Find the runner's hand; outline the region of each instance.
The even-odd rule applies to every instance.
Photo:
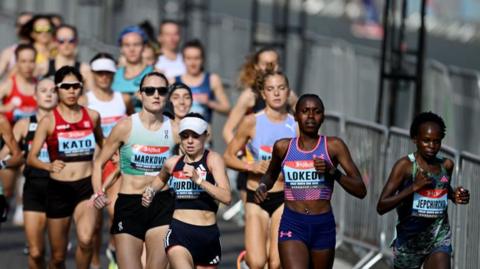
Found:
[[[110,202],[108,198],[105,194],[106,193],[101,192],[99,193],[95,193],[97,194],[92,195],[93,203],[95,207],[96,208],[100,210],[101,209],[107,206]]]
[[[148,186],[149,187],[146,187],[142,195],[142,205],[145,207],[149,207],[151,203],[152,202],[155,195],[155,192],[152,187]]]
[[[457,204],[467,204],[469,203],[470,195],[468,190],[463,188],[463,187],[460,186],[455,189],[454,200],[454,202]]]
[[[194,166],[187,164],[185,164],[183,168],[183,172],[186,177],[191,178],[191,179],[193,182],[197,182],[198,181],[200,176],[194,167]]]
[[[60,160],[56,160],[51,163],[50,162],[50,166],[49,171],[55,173],[59,173],[65,166],[65,162],[64,162]]]
[[[271,162],[266,160],[262,160],[257,162],[256,162],[251,165],[251,171],[248,171],[255,174],[262,175],[266,173],[268,169],[268,167],[270,163]]]
[[[432,184],[432,181],[430,177],[428,177],[428,176],[424,170],[420,169],[417,172],[415,179],[412,186],[413,186],[413,191],[416,192],[428,185]]]
[[[265,184],[261,183],[260,183],[255,192],[254,201],[257,203],[262,203],[267,197],[267,188]]]

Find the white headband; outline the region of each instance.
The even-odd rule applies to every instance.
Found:
[[[185,117],[180,121],[179,132],[180,133],[181,133],[186,130],[190,130],[195,132],[195,133],[200,135],[206,132],[209,124],[204,120],[196,117]]]
[[[101,58],[94,60],[91,64],[91,70],[94,71],[106,71],[114,73],[116,72],[116,67],[115,63],[112,59],[106,58]]]

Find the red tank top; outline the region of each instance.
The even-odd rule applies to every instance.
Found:
[[[22,94],[18,87],[15,74],[11,76],[12,83],[12,87],[10,95],[4,98],[3,103],[4,105],[8,104],[12,102],[15,104],[15,108],[11,111],[5,113],[5,115],[11,123],[15,122],[22,118],[30,117],[31,115],[35,115],[37,108],[37,103],[33,95],[30,96]]]
[[[47,143],[50,160],[53,161],[58,159],[67,162],[92,161],[96,144],[93,129],[93,123],[88,114],[87,110],[82,106],[81,113],[82,111],[82,116],[81,120],[75,123],[70,123],[64,120],[56,108],[53,111],[55,122],[55,127],[52,135],[47,137]]]

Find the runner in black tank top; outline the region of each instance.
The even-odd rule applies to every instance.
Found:
[[[171,157],[165,163],[159,175],[143,193],[142,204],[147,207],[152,203],[155,193],[163,188],[171,176],[170,188],[176,191],[176,200],[172,223],[165,239],[165,245],[171,268],[177,269],[193,269],[197,266],[206,266],[214,268],[220,263],[221,255],[219,236],[219,230],[216,224],[216,215],[218,208],[218,201],[228,205],[231,200],[231,195],[228,181],[222,157],[216,152],[205,150],[205,142],[208,135],[207,130],[208,124],[199,114],[191,113],[180,121],[179,130],[182,148],[185,151],[185,155]]]
[[[62,67],[67,65],[72,66],[80,72],[84,78],[85,88],[89,90],[91,89],[93,83],[89,67],[87,64],[79,62],[77,59],[78,45],[79,39],[76,27],[71,25],[63,24],[56,29],[54,39],[57,49],[57,53],[55,57],[38,65],[38,73],[43,75],[45,77],[54,76],[56,71]]]
[[[46,216],[47,188],[50,172],[25,165],[23,171],[25,178],[25,183],[23,187],[23,209],[24,227],[27,241],[29,257],[29,268],[41,268],[45,267],[45,260],[43,254],[45,250],[44,238],[46,230]],[[30,149],[38,123],[43,117],[57,105],[57,94],[53,80],[46,78],[39,81],[35,89],[35,97],[38,107],[38,112],[28,118],[23,119],[17,122],[14,127],[14,132],[16,140],[22,145],[22,149],[26,158]],[[42,162],[50,162],[48,152],[45,143],[38,157]]]

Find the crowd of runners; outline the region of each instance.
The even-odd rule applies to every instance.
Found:
[[[330,201],[336,185],[360,200],[367,195],[367,188],[344,140],[318,133],[326,114],[321,96],[313,94],[296,95],[289,85],[289,80],[279,67],[279,55],[272,47],[253,51],[239,67],[238,87],[241,91],[239,98],[231,104],[219,75],[208,71],[205,66],[206,52],[200,40],[180,40],[181,27],[176,21],[163,21],[158,27],[158,37],[139,26],[128,26],[118,35],[119,59],[104,51],[93,56],[88,64],[77,60],[79,35],[75,26],[65,24],[60,16],[23,13],[16,20],[18,43],[4,49],[0,56],[0,147],[0,210],[2,223],[9,218],[24,227],[29,268],[64,268],[69,243],[70,227],[73,221],[76,235],[75,263],[77,268],[100,268],[100,251],[106,251],[110,261],[109,268],[216,268],[222,262],[221,233],[217,225],[218,206],[231,204],[233,190],[238,189],[245,211],[245,261],[249,268],[332,268],[335,254],[336,226]],[[440,116],[428,111],[415,116],[409,133],[417,150],[398,160],[392,169],[378,202],[377,210],[380,215],[396,208],[398,215],[394,248],[394,268],[449,268],[452,253],[451,232],[447,211],[449,199],[456,204],[468,204],[470,195],[467,189],[450,185],[454,162],[437,156],[447,128]],[[213,133],[211,126],[214,112],[228,115],[222,133]],[[216,152],[213,137],[224,139],[227,144],[225,152]],[[107,224],[110,230],[111,238],[102,238],[102,228]],[[227,168],[239,172],[235,180],[228,178]],[[107,250],[101,250],[102,240],[109,242]]]

